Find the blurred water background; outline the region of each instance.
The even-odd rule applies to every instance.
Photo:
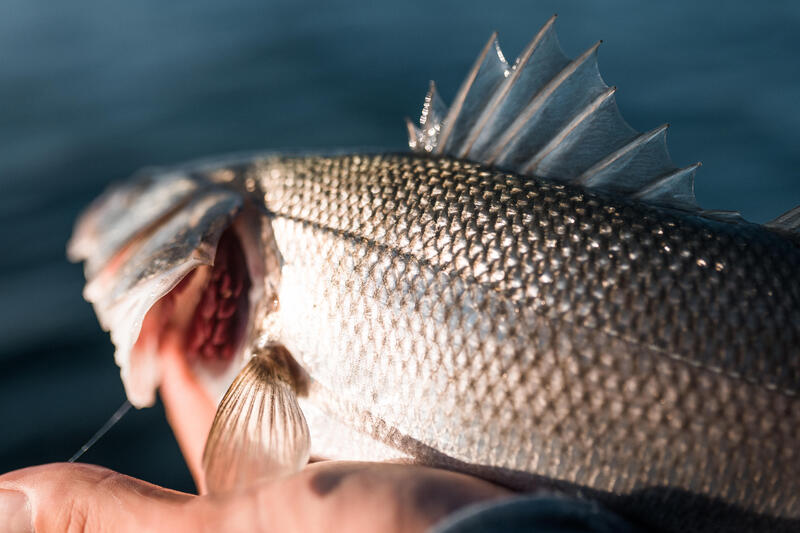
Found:
[[[367,146],[396,150],[405,148],[404,116],[417,116],[429,79],[436,78],[445,99],[452,96],[487,37],[497,29],[506,55],[512,59],[552,13],[559,12],[558,31],[564,50],[573,57],[602,37],[600,64],[607,83],[620,87],[617,96],[622,113],[636,129],[647,130],[669,120],[671,153],[678,165],[702,161],[696,188],[701,206],[736,210],[761,223],[800,203],[800,4],[795,1],[668,2],[440,1],[383,3],[366,1],[313,2],[246,0],[175,2],[140,0],[136,2],[5,0],[0,4],[0,472],[39,463],[66,460],[124,400],[110,342],[82,297],[82,268],[66,263],[63,250],[76,215],[112,180],[124,178],[140,167],[241,150]],[[191,490],[193,485],[159,406],[130,414],[83,458],[174,489]]]

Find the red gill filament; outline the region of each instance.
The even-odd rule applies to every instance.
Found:
[[[251,285],[244,254],[238,239],[232,229],[228,229],[222,235],[219,242],[210,278],[205,286],[187,331],[186,344],[187,355],[190,360],[217,361],[230,361],[245,330],[248,312],[248,294]]]

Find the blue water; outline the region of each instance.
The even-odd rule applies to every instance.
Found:
[[[123,178],[140,167],[241,150],[357,146],[405,147],[404,117],[417,115],[428,80],[435,77],[445,98],[451,97],[487,37],[496,28],[507,56],[513,57],[552,13],[559,12],[558,30],[563,47],[573,57],[602,37],[600,64],[607,83],[619,86],[618,103],[628,121],[642,131],[670,121],[670,149],[677,164],[705,163],[698,173],[697,195],[703,207],[740,210],[749,219],[763,222],[800,203],[800,5],[795,1],[703,3],[697,2],[507,2],[499,9],[496,2],[281,2],[249,1],[137,2],[3,0],[0,11],[0,471],[68,458],[122,402],[123,394],[109,341],[81,296],[81,268],[64,261],[64,246],[77,213],[112,180]],[[191,482],[159,407],[129,414],[85,459],[173,488],[191,489]]]

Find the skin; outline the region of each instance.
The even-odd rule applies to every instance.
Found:
[[[75,531],[86,533],[107,531],[112,524],[115,531],[152,532],[200,531],[251,532],[290,531],[305,532],[328,531],[333,523],[342,531],[421,532],[458,508],[480,501],[511,496],[507,490],[478,479],[460,474],[412,465],[323,461],[310,464],[299,473],[285,478],[259,483],[241,492],[217,496],[187,494],[160,487],[101,467],[83,464],[53,464],[26,468],[0,476],[0,497],[4,490],[20,491],[27,496],[36,533]],[[176,343],[168,339],[163,354],[164,381],[160,391],[170,424],[198,487],[203,487],[201,460],[206,437],[214,416],[215,406],[195,381]]]

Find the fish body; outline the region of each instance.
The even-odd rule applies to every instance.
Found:
[[[522,111],[510,113],[503,102],[522,101],[505,79],[525,78],[523,67],[537,57],[541,68],[591,77],[582,60],[553,61],[550,21],[511,71],[495,82],[489,45],[448,113],[429,92],[420,130],[410,127],[411,145],[422,154],[262,155],[242,161],[202,163],[150,174],[108,192],[80,221],[69,250],[75,259],[87,258],[87,295],[114,341],[129,396],[139,407],[150,403],[159,378],[156,336],[146,333],[172,317],[162,302],[194,293],[182,280],[224,279],[214,265],[242,263],[218,257],[228,229],[238,240],[247,268],[247,296],[232,313],[241,319],[218,335],[235,356],[193,355],[196,371],[217,398],[250,358],[279,344],[299,369],[292,386],[308,425],[312,455],[356,459],[398,458],[472,473],[524,491],[545,485],[598,499],[644,523],[667,531],[790,530],[800,524],[800,282],[800,249],[792,212],[766,227],[697,208],[684,188],[694,169],[670,168],[667,156],[646,150],[663,140],[663,129],[640,135],[613,129],[609,146],[578,148],[582,129],[607,108],[608,90],[589,91],[583,111],[565,117],[551,141],[540,139],[543,103],[561,86],[544,80]],[[206,323],[197,299],[195,315],[179,322],[193,342]],[[231,294],[223,281],[197,282],[199,302],[205,302],[213,284],[215,298]],[[537,148],[531,157],[521,157],[520,139]],[[612,181],[608,176],[627,172],[640,180]],[[527,131],[519,116],[541,124]],[[505,145],[494,149],[489,141],[506,136]],[[476,93],[487,106],[476,112]]]
[[[796,282],[800,256],[796,241],[754,224],[732,224],[631,202],[548,181],[521,177],[455,159],[359,155],[331,158],[268,159],[255,164],[282,262],[278,309],[263,328],[265,336],[286,346],[323,391],[320,406],[335,418],[415,458],[444,466],[453,458],[494,479],[528,488],[538,481],[524,472],[616,494],[633,494],[648,487],[669,487],[719,498],[759,512],[796,509],[800,485],[800,412],[797,397],[800,369],[800,285]]]

